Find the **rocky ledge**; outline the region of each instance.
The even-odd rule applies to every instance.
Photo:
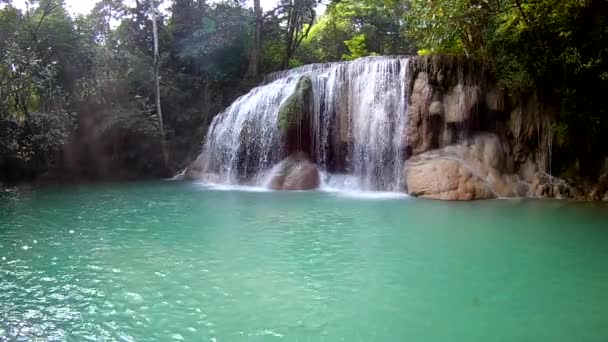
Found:
[[[442,200],[474,200],[507,197],[549,198],[579,198],[578,192],[563,180],[558,179],[538,170],[537,166],[532,161],[528,161],[516,174],[507,172],[510,163],[506,159],[505,147],[498,137],[492,134],[483,134],[459,144],[451,145],[444,148],[425,152],[413,157],[406,162],[405,171],[405,176],[407,191],[410,195],[418,197]]]

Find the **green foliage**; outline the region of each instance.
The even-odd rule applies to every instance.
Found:
[[[241,76],[246,66],[243,61],[246,57],[252,19],[250,12],[241,7],[226,2],[216,4],[211,7],[207,7],[197,18],[192,18],[193,22],[188,32],[183,33],[174,42],[173,52],[175,57],[184,63],[198,66],[197,73],[209,75],[217,79],[233,79]],[[186,29],[182,25],[182,30]]]
[[[365,34],[359,34],[344,42],[348,49],[350,53],[348,54],[344,54],[342,57],[343,60],[353,60],[362,57],[371,55],[367,48],[366,39]]]
[[[162,139],[156,118],[154,99],[152,36],[149,1],[137,1],[134,6],[121,0],[100,0],[89,15],[70,18],[61,0],[33,0],[27,13],[7,4],[0,8],[0,180],[19,180],[37,176],[49,170],[69,168],[69,172],[80,172],[76,177],[97,178],[165,175],[160,150]],[[210,120],[233,96],[242,90],[237,88],[245,70],[252,18],[251,13],[236,2],[207,3],[194,0],[176,0],[169,15],[159,17],[159,36],[161,51],[161,90],[168,144],[174,167],[179,168],[195,154]],[[65,164],[64,155],[77,167]]]
[[[544,100],[559,103],[561,109],[556,126],[556,160],[593,171],[608,149],[608,110],[604,100],[608,85],[608,2],[600,0],[331,0],[321,18],[316,18],[319,0],[280,0],[276,7],[255,12],[236,1],[173,0],[170,12],[159,15],[160,86],[167,141],[172,163],[178,169],[198,152],[199,144],[212,117],[254,82],[243,82],[254,45],[259,47],[259,70],[261,74],[309,63],[346,60],[377,54],[462,54],[482,59],[492,68],[501,85],[512,92],[536,92]],[[4,2],[0,9],[0,178],[34,177],[63,163],[63,154],[80,164],[89,178],[104,177],[102,164],[107,170],[124,169],[137,175],[157,176],[162,161],[159,147],[162,137],[155,119],[152,28],[149,1],[99,0],[90,15],[69,17],[62,0],[29,0],[29,11],[20,10]],[[306,95],[306,80],[301,80],[298,90],[286,103],[280,123],[283,130],[298,122],[300,110],[297,97]]]
[[[405,11],[405,3],[400,0],[344,0],[331,3],[323,17],[315,23],[311,29],[309,36],[305,41],[297,57],[308,63],[313,62],[321,62],[341,60],[350,60],[366,56],[380,54],[410,54],[414,51],[409,40],[403,36],[403,22],[402,17]]]
[[[449,54],[454,53],[470,53],[476,50],[478,46],[467,46],[468,42],[475,39],[474,35],[479,35],[480,26],[485,22],[483,13],[477,5],[467,0],[441,0],[433,1],[409,0],[408,10],[405,14],[405,25],[404,30],[405,34],[416,41],[418,46],[433,53]]]
[[[0,143],[0,169],[9,171],[0,171],[0,178],[7,178],[9,173],[27,175],[32,168],[48,168],[54,161],[56,155],[67,142],[70,134],[75,125],[74,117],[68,110],[69,98],[65,88],[71,85],[66,81],[70,74],[69,64],[62,57],[67,58],[72,49],[66,42],[75,36],[70,19],[62,9],[59,2],[47,1],[26,13],[22,13],[10,5],[0,9],[0,33],[2,48],[0,52]]]
[[[409,0],[409,10],[405,16],[407,35],[416,40],[424,53],[462,53],[484,59],[494,70],[501,85],[512,92],[539,92],[545,101],[560,103],[560,113],[556,127],[557,143],[556,160],[567,167],[574,164],[580,165],[581,172],[593,173],[597,172],[608,147],[608,140],[605,133],[608,128],[608,112],[604,99],[608,86],[606,74],[608,67],[608,2],[600,0],[513,0],[499,1],[437,0],[431,1]]]

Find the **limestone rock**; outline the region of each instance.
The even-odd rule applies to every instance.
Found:
[[[445,200],[470,200],[500,197],[572,198],[577,198],[577,191],[565,181],[539,171],[535,163],[529,162],[523,165],[519,174],[510,174],[505,160],[506,156],[503,144],[497,136],[490,134],[480,134],[466,141],[437,150],[431,151],[415,156],[406,162],[405,176],[408,192],[414,196]]]
[[[320,184],[320,176],[317,166],[313,163],[302,153],[297,153],[290,156],[274,167],[267,185],[270,188],[276,190],[312,190],[318,188]]]
[[[481,92],[480,88],[477,86],[464,86],[460,84],[448,90],[443,99],[445,114],[445,123],[461,123],[469,120],[473,112],[476,108],[478,104]]]
[[[444,110],[443,105],[440,101],[435,101],[430,105],[429,109],[429,113],[432,115],[443,115]]]
[[[431,125],[431,121],[428,115],[432,100],[433,90],[429,82],[429,75],[425,72],[419,72],[414,80],[409,101],[408,112],[408,123],[407,135],[408,142],[413,154],[422,153],[432,148]]]
[[[474,175],[468,167],[458,160],[439,157],[426,159],[410,162],[406,169],[406,180],[408,191],[411,195],[424,198],[443,200],[466,200],[487,199],[495,197],[487,185],[478,177]]]

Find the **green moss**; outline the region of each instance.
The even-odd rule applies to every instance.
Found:
[[[309,113],[310,105],[310,99],[312,91],[312,82],[310,78],[306,76],[299,78],[294,91],[280,107],[278,115],[278,126],[281,131],[285,132],[301,123],[302,121],[306,119]]]

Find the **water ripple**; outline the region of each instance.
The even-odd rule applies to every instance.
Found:
[[[475,340],[485,331],[493,332],[482,340],[493,340],[497,332],[511,341],[530,333],[554,341],[607,339],[605,328],[606,307],[597,303],[608,302],[607,216],[592,208],[533,203],[526,205],[502,201],[467,204],[449,204],[414,200],[388,199],[377,201],[347,198],[321,192],[293,193],[263,193],[208,190],[178,183],[157,183],[54,190],[37,190],[0,205],[0,340],[32,341],[36,338],[48,341],[302,341]]]

